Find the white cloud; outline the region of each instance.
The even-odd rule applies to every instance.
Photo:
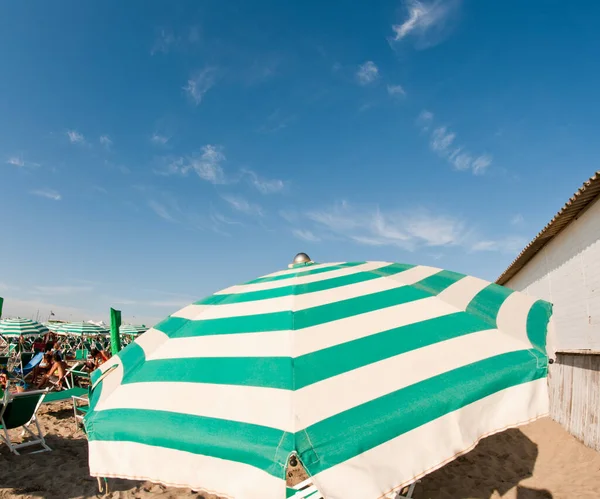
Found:
[[[389,95],[394,96],[405,96],[406,92],[405,91],[401,85],[394,85],[388,84],[387,87],[387,91]]]
[[[215,68],[207,68],[192,76],[188,81],[184,89],[191,100],[197,105],[199,105],[207,91],[215,84],[216,78],[216,72]]]
[[[71,143],[83,144],[85,143],[85,139],[83,135],[75,130],[70,130],[66,132],[66,133]]]
[[[504,238],[491,240],[484,240],[478,241],[472,245],[471,250],[477,252],[488,251],[492,251],[512,254],[516,254],[524,248],[527,242],[523,237],[509,236]]]
[[[234,209],[247,215],[251,215],[262,216],[263,212],[262,208],[258,205],[250,202],[241,197],[230,195],[223,195],[222,198]]]
[[[316,242],[320,241],[320,238],[315,235],[314,233],[309,230],[297,229],[293,229],[292,232],[294,236],[300,239],[310,242]]]
[[[259,177],[254,171],[250,170],[242,170],[242,173],[249,177],[250,184],[263,194],[270,194],[280,192],[284,190],[286,185],[284,181],[277,179],[270,179],[270,180]]]
[[[156,215],[165,220],[174,223],[178,223],[178,220],[175,219],[168,208],[163,204],[155,200],[151,200],[147,202],[151,209]]]
[[[377,246],[395,246],[412,251],[420,247],[429,246],[433,247],[462,244],[469,233],[461,220],[445,215],[436,215],[424,210],[416,211],[405,211],[383,212],[379,208],[355,207],[346,202],[341,202],[328,209],[309,212],[307,217],[317,223],[320,227],[361,244]]]
[[[156,144],[157,145],[165,145],[170,139],[170,137],[164,136],[159,134],[155,132],[152,136],[151,139],[152,143]]]
[[[184,157],[170,158],[169,162],[164,171],[157,171],[157,173],[165,175],[176,174],[187,175],[190,171],[194,171],[200,178],[214,184],[224,184],[228,182],[224,171],[221,165],[226,159],[221,146],[208,144],[202,147],[201,152],[188,157]]]
[[[433,0],[429,2],[424,2],[417,0],[406,0],[404,4],[408,15],[406,19],[400,24],[393,25],[392,28],[394,34],[391,41],[398,42],[409,36],[416,36],[421,47],[423,48],[434,45],[440,41],[444,37],[448,21],[451,15],[455,13],[460,5],[460,0]]]
[[[34,286],[33,291],[39,294],[48,295],[55,295],[59,294],[62,295],[77,294],[92,291],[94,288],[90,286],[70,286]]]
[[[170,50],[172,46],[176,44],[178,40],[171,31],[168,31],[164,29],[161,29],[154,43],[150,53],[154,55],[160,52],[160,53],[167,54]]]
[[[367,61],[360,66],[356,74],[357,81],[361,85],[367,85],[372,83],[379,78],[379,72],[378,68],[373,61]]]
[[[56,201],[62,200],[62,196],[56,191],[48,188],[41,188],[43,189],[39,189],[31,191],[30,193],[34,195],[47,198]]]
[[[429,143],[431,150],[435,152],[438,156],[447,161],[458,171],[470,171],[475,175],[480,175],[484,174],[493,161],[493,157],[488,154],[483,154],[476,156],[462,146],[455,146],[457,134],[449,129],[445,126],[440,126],[433,129],[430,135],[430,139]],[[428,132],[432,126],[434,115],[428,111],[422,111],[419,115],[416,121],[417,126],[424,132]]]
[[[12,156],[5,162],[8,164],[19,167],[23,167],[26,165],[25,164],[24,160],[20,157],[16,156]]]
[[[522,225],[524,222],[524,218],[522,214],[518,213],[512,217],[511,222],[510,220],[511,225]]]
[[[106,135],[102,135],[99,139],[100,144],[107,149],[110,149],[111,145],[112,147],[113,141]]]

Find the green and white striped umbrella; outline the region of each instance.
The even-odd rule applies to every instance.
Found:
[[[107,328],[92,323],[84,322],[70,322],[64,324],[57,329],[57,333],[72,335],[77,336],[90,336],[103,334],[107,334],[108,332]]]
[[[42,335],[48,332],[48,329],[42,324],[36,321],[30,319],[16,318],[8,318],[0,320],[0,335],[9,338],[16,338],[22,336],[35,336]]]
[[[315,264],[310,263],[223,290],[180,310],[159,323],[94,372],[90,412],[85,421],[89,445],[89,464],[92,476],[141,479],[206,491],[238,499],[283,499],[286,495],[286,464],[290,455],[297,455],[324,496],[329,499],[376,499],[438,468],[472,448],[483,437],[548,414],[546,337],[552,309],[550,304],[474,277],[430,267],[378,262]]]
[[[143,333],[147,331],[148,329],[149,328],[144,325],[140,325],[124,324],[120,326],[120,334],[128,335],[132,336],[136,336]]]
[[[58,329],[64,325],[66,324],[62,322],[47,322],[43,324],[51,331],[54,332],[58,331]]]

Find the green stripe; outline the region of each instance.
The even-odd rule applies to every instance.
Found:
[[[419,349],[443,341],[479,331],[489,329],[489,325],[477,317],[462,312],[452,314],[396,328],[328,348],[296,358],[294,362],[295,380],[295,389],[300,389],[309,385],[340,374],[414,350]]]
[[[534,347],[546,355],[547,328],[552,314],[552,304],[538,299],[533,305],[528,313],[526,326],[528,338]]]
[[[501,306],[504,302],[514,291],[508,288],[492,283],[479,292],[470,302],[466,309],[467,312],[478,316],[489,323],[495,328],[497,328],[497,316]]]
[[[308,271],[296,272],[269,277],[263,277],[244,283],[244,285],[255,284],[278,281],[303,276],[315,275],[323,273],[361,265],[367,262],[349,262],[327,267],[317,267],[318,264],[313,265],[313,269]]]
[[[189,382],[223,384],[297,390],[351,370],[442,341],[479,331],[489,329],[489,324],[477,317],[463,312],[456,313],[396,328],[313,352],[294,359],[287,357],[215,357],[164,359],[147,361],[135,372],[131,372],[128,368],[124,383],[148,382]]]
[[[296,445],[302,461],[311,475],[321,472],[436,419],[504,389],[545,377],[547,373],[547,358],[543,357],[542,368],[537,365],[542,356],[534,350],[522,350],[493,357],[435,376],[338,414],[319,422],[296,434]],[[497,410],[493,406],[488,410]]]
[[[87,437],[89,441],[127,441],[203,455],[236,462],[245,463],[267,472],[276,477],[284,479],[286,459],[294,446],[294,435],[273,428],[221,419],[163,411],[157,411],[134,409],[108,409],[89,414],[86,423]],[[278,448],[287,451],[275,454]]]
[[[194,303],[196,305],[221,305],[254,301],[277,298],[293,295],[300,295],[333,289],[344,286],[361,283],[380,278],[395,275],[414,267],[414,265],[402,264],[391,264],[378,269],[353,274],[300,285],[291,285],[278,288],[257,291],[244,293],[213,295]]]
[[[465,276],[457,273],[446,271],[441,271],[414,284],[378,292],[294,312],[288,311],[233,317],[192,321],[175,317],[171,317],[154,327],[166,334],[171,338],[178,338],[211,335],[280,331],[293,329],[297,330],[318,325],[337,320],[358,315],[436,295]]]

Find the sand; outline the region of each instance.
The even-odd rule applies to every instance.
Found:
[[[600,499],[600,454],[586,447],[550,419],[543,419],[529,425],[486,438],[474,450],[421,480],[414,492],[415,499]],[[45,432],[48,445],[53,448],[52,452],[18,456],[9,453],[6,445],[0,444],[0,498],[71,498],[100,497],[96,480],[88,476],[86,441],[82,431],[76,428],[70,402],[43,406],[39,412],[39,420]],[[193,497],[199,499],[219,499],[213,496],[182,489],[169,488],[154,484],[112,479],[109,483],[110,492],[103,497],[118,498],[146,498],[150,497],[171,498]],[[291,479],[301,478],[301,470],[290,470]],[[10,435],[19,440],[19,432],[13,431]]]

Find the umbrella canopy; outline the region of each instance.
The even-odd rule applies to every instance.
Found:
[[[92,475],[146,479],[242,499],[284,499],[287,458],[296,453],[322,494],[329,499],[375,499],[439,467],[472,448],[482,437],[548,414],[546,337],[552,305],[474,277],[435,268],[382,262],[315,264],[311,262],[223,290],[172,314],[100,367],[92,376],[91,410],[85,421],[89,445],[89,464]]]
[[[57,333],[73,335],[78,336],[106,334],[108,333],[108,330],[104,327],[92,323],[84,322],[69,322],[61,325],[56,331]]]
[[[48,329],[42,324],[36,321],[30,319],[16,318],[8,318],[0,320],[0,335],[9,338],[14,338],[22,336],[35,336],[42,335],[48,332]]]
[[[47,322],[43,324],[51,331],[55,332],[61,327],[67,323],[61,322]]]
[[[144,325],[140,325],[124,324],[120,326],[120,333],[125,335],[136,336],[143,333],[147,331],[148,329],[149,328]]]

